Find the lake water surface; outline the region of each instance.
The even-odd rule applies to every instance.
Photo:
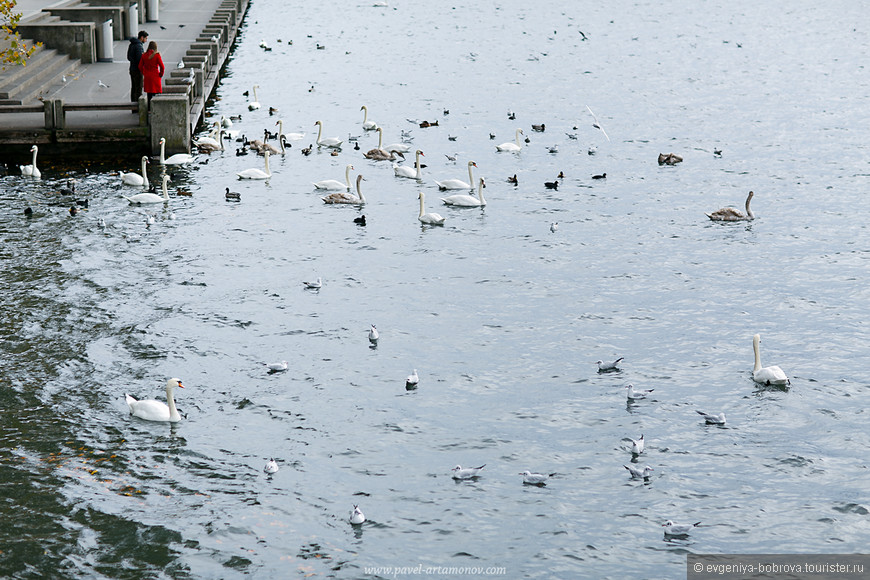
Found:
[[[253,139],[283,119],[284,130],[308,133],[284,155],[270,158],[271,180],[239,183],[235,172],[264,162],[229,150],[170,171],[172,202],[144,209],[127,205],[117,172],[139,166],[46,167],[39,182],[12,173],[2,179],[2,324],[0,366],[3,507],[0,511],[0,575],[13,578],[427,577],[393,574],[396,568],[463,567],[509,578],[682,578],[688,553],[865,552],[870,540],[870,504],[867,499],[868,291],[868,129],[870,121],[867,18],[861,3],[753,2],[661,4],[479,2],[467,5],[328,1],[294,6],[263,0],[251,3],[242,35],[211,108],[213,116],[243,114],[233,127]],[[424,153],[423,181],[396,178],[389,163],[363,159],[378,135],[361,131],[362,105],[384,130],[384,144],[407,139]],[[172,425],[130,418],[123,395],[162,399],[165,380],[177,375],[186,385],[175,394],[185,419]],[[347,163],[364,177],[366,227],[356,225],[357,208],[324,205],[311,182],[343,178]],[[467,161],[486,182],[484,210],[443,207],[434,180],[467,177]],[[761,388],[752,381],[752,335],[762,334],[762,362],[781,366],[792,380],[788,389]],[[703,214],[726,205],[741,207],[749,189],[755,191],[753,222],[714,224]],[[72,175],[91,207],[72,218],[55,192]],[[340,154],[299,152],[316,138],[315,120],[346,143]],[[647,482],[628,479],[630,439],[645,435],[646,451],[636,462],[655,469]],[[687,538],[665,539],[661,525],[667,520],[702,524]],[[428,209],[447,217],[442,228],[417,222],[421,190]],[[530,138],[520,153],[498,153],[494,145],[512,140],[518,127]],[[476,481],[453,482],[451,467],[487,465]],[[520,471],[553,474],[546,487],[523,486]],[[728,414],[726,427],[706,426],[696,410]],[[627,403],[624,385],[655,390],[647,400]],[[625,357],[620,372],[598,373],[595,361]],[[256,84],[262,109],[249,113],[243,92]],[[359,528],[347,522],[354,503],[369,519]],[[660,152],[685,158],[674,167],[656,163]],[[404,379],[417,368],[420,388],[407,392]],[[282,360],[290,370],[269,374],[264,364]],[[273,456],[281,469],[268,477],[262,467]],[[242,195],[239,204],[223,200],[227,186]],[[376,348],[366,338],[372,323],[381,333]],[[543,187],[564,172],[558,191]],[[320,276],[319,292],[302,284]],[[594,128],[589,106],[608,135]]]

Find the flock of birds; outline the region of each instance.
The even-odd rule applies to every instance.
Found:
[[[166,403],[154,399],[138,400],[128,394],[124,396],[131,415],[147,421],[168,422],[178,422],[183,419],[175,404],[174,394],[175,388],[184,388],[180,378],[169,378],[165,385]],[[783,387],[790,384],[789,378],[779,366],[762,366],[760,355],[760,335],[756,333],[753,337],[754,365],[753,380],[761,385]],[[702,523],[680,524],[668,519],[663,525],[665,537],[683,537]],[[486,464],[476,467],[464,468],[457,464],[451,471],[453,479],[457,481],[478,480]],[[518,474],[523,476],[523,484],[543,487],[556,473],[545,474],[526,470]],[[654,468],[648,465],[640,466],[631,463],[622,465],[628,472],[630,478],[648,482]],[[646,398],[654,390],[637,390],[630,384],[625,386],[629,405]],[[712,414],[697,410],[707,425],[726,426],[726,417],[724,412]],[[646,443],[645,437],[642,433],[638,439],[631,439],[632,462],[636,462],[645,451]],[[598,373],[619,372],[623,357],[611,361],[597,361]],[[349,520],[352,525],[361,525],[367,520],[358,505],[354,505]],[[417,389],[420,379],[416,368],[406,379],[405,386],[407,390]],[[270,458],[262,469],[269,477],[279,471],[279,466],[275,458]],[[287,371],[288,367],[287,361],[266,364],[270,373]],[[380,335],[375,325],[371,325],[367,339],[375,346],[379,340]]]

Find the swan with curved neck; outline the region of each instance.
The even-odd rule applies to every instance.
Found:
[[[257,92],[257,88],[259,88],[259,85],[255,84],[252,88],[254,100],[248,103],[248,107],[250,111],[256,110],[260,108],[260,104],[258,101]]]
[[[179,165],[189,163],[193,161],[193,156],[189,154],[182,154],[184,153],[175,154],[168,158],[165,158],[165,145],[166,141],[165,138],[160,138],[160,152],[159,163],[162,165]]]
[[[221,121],[215,121],[213,124],[212,129],[209,133],[209,135],[201,137],[193,142],[197,147],[203,146],[215,148],[219,147],[219,136],[222,129]]]
[[[477,199],[473,195],[463,194],[459,194],[446,197],[440,199],[447,205],[462,207],[481,207],[486,205],[486,201],[483,195],[483,189],[485,186],[484,178],[480,178],[479,180],[478,195]]]
[[[343,141],[335,137],[329,138],[322,138],[322,122],[318,120],[315,124],[318,128],[318,134],[316,142],[319,147],[340,148]]]
[[[370,149],[368,152],[364,153],[364,157],[369,159],[382,160],[386,159],[391,154],[382,148],[383,134],[383,129],[379,127],[375,130],[377,130],[379,139],[377,148]]]
[[[272,176],[269,165],[269,158],[270,154],[269,150],[264,152],[265,164],[265,171],[257,168],[249,168],[236,174],[242,179],[268,179]]]
[[[162,180],[162,196],[151,192],[144,192],[129,197],[127,196],[122,196],[132,204],[138,205],[168,202],[170,198],[169,199],[167,184],[170,180],[169,175],[163,175]]]
[[[22,175],[26,176],[30,176],[36,178],[41,178],[41,173],[36,164],[38,149],[38,145],[33,145],[30,151],[32,154],[32,163],[29,165],[19,166]]]
[[[214,151],[221,151],[225,150],[223,140],[224,130],[219,130],[217,134],[217,140],[209,138],[208,140],[201,140],[195,144],[200,152],[210,153]]]
[[[706,214],[712,221],[746,221],[751,220],[755,217],[750,208],[750,202],[754,195],[754,191],[750,191],[745,202],[745,214],[734,208],[728,207],[719,209],[714,212]]]
[[[415,169],[411,169],[410,167],[396,165],[395,163],[393,166],[395,175],[398,177],[402,177],[420,180],[422,179],[422,170],[420,161],[420,157],[425,154],[419,149],[416,152],[416,156]]]
[[[378,130],[378,125],[374,122],[367,120],[368,110],[364,104],[361,108],[362,111],[364,111],[364,118],[362,126],[365,131]]]
[[[472,167],[476,167],[476,164],[473,160],[468,162],[469,183],[466,183],[458,179],[450,179],[440,182],[435,182],[441,190],[458,189],[472,189],[473,185],[468,184],[470,183],[474,183],[472,171]]]
[[[131,414],[144,420],[152,421],[171,422],[179,422],[181,419],[175,404],[173,392],[176,387],[184,388],[180,378],[170,378],[166,384],[166,391],[167,403],[151,399],[147,400],[137,400],[128,394],[124,396],[130,409]]]
[[[148,156],[143,156],[141,160],[141,175],[131,172],[129,173],[119,172],[122,182],[127,185],[140,186],[147,190],[150,186],[147,174],[146,166],[149,161]]]
[[[333,179],[320,181],[313,184],[316,189],[331,190],[339,190],[344,189],[350,192],[351,186],[349,179],[350,171],[354,169],[353,165],[349,164],[346,167],[345,183]]]
[[[420,191],[418,197],[420,204],[420,211],[418,219],[421,223],[431,225],[443,225],[445,218],[439,214],[432,212],[426,213],[424,205],[424,193]]]
[[[269,143],[264,140],[262,147],[262,151],[267,151],[274,155],[283,155],[286,153],[285,144],[285,138],[283,135],[279,134],[278,140],[280,145],[280,149]]]
[[[515,142],[506,142],[496,146],[498,151],[503,151],[514,152],[519,151],[523,148],[520,143],[520,135],[523,134],[523,130],[519,127],[516,131]]]
[[[329,204],[345,204],[362,205],[366,203],[366,200],[361,192],[360,183],[364,179],[362,175],[358,175],[356,181],[356,187],[357,195],[347,192],[341,192],[333,193],[322,198],[323,202]]]
[[[760,342],[760,335],[756,333],[753,337],[753,346],[755,359],[753,371],[753,378],[755,382],[767,385],[789,385],[790,381],[782,369],[778,366],[761,367],[760,352],[759,346]]]

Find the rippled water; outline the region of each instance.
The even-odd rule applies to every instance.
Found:
[[[270,181],[234,183],[235,172],[263,161],[227,153],[172,171],[172,189],[192,193],[150,210],[128,207],[114,171],[137,167],[46,168],[39,183],[12,174],[2,179],[2,420],[2,512],[0,570],[5,577],[130,577],[393,577],[370,566],[502,567],[509,578],[683,577],[686,552],[864,552],[870,539],[866,485],[867,308],[868,40],[862,9],[849,3],[636,4],[619,10],[597,5],[500,3],[418,6],[390,0],[390,8],[329,2],[298,6],[276,19],[281,2],[254,2],[211,112],[244,115],[236,127],[252,138],[283,118],[285,131],[309,132],[283,157],[273,157]],[[318,119],[329,136],[361,135],[362,104],[394,143],[404,129],[425,153],[423,183],[393,177],[389,164],[368,161],[347,145],[337,158],[322,150],[302,157]],[[309,183],[342,176],[348,162],[365,177],[367,227],[354,225],[355,208],[324,206]],[[186,418],[176,426],[130,419],[123,395],[163,398],[162,385],[172,375],[186,383],[175,395]],[[468,159],[487,181],[485,210],[442,208],[433,179],[465,178]],[[759,388],[751,381],[752,334],[761,332],[763,362],[782,366],[793,380],[789,390]],[[711,224],[703,212],[741,202],[754,189],[754,223]],[[627,479],[628,440],[644,434],[648,445],[639,462],[655,469],[647,484]],[[54,192],[73,174],[91,207],[73,218]],[[688,539],[666,541],[660,525],[667,519],[703,523]],[[419,225],[417,191],[448,220],[442,228]],[[449,472],[455,464],[487,466],[478,481],[454,483]],[[496,153],[494,145],[512,139],[517,127],[531,139],[520,154]],[[524,469],[555,474],[544,489],[521,485]],[[625,356],[622,372],[599,375],[594,361]],[[656,390],[648,400],[627,405],[623,385]],[[242,92],[256,83],[263,110],[248,114]],[[728,414],[727,427],[704,426],[697,409]],[[369,521],[356,530],[347,522],[352,505],[360,503]],[[657,155],[673,151],[686,159],[676,167],[658,166]],[[284,359],[291,370],[269,375],[263,364]],[[420,388],[406,392],[403,379],[416,367]],[[557,192],[542,187],[562,170],[566,176]],[[594,128],[585,106],[591,107],[612,141]],[[270,456],[281,466],[272,478],[261,471]],[[241,192],[241,203],[224,202],[225,186]],[[376,349],[366,339],[370,323],[382,334]],[[303,289],[302,280],[324,278],[319,292]],[[376,135],[361,136],[362,151],[376,146]],[[440,122],[422,130],[407,119]]]

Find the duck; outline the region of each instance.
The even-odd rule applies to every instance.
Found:
[[[760,334],[753,335],[753,346],[755,361],[753,372],[753,378],[755,382],[767,385],[790,385],[790,380],[781,368],[777,366],[762,367],[760,357]]]
[[[232,192],[227,186],[225,196],[226,201],[232,201],[239,202],[241,198],[241,194],[238,192]]]
[[[272,175],[269,166],[269,160],[270,152],[266,150],[264,154],[265,162],[265,171],[257,168],[249,168],[237,173],[238,177],[241,179],[253,179],[260,180],[269,179]]]
[[[367,106],[363,105],[360,110],[364,112],[364,119],[362,124],[362,128],[366,131],[378,130],[378,126],[375,122],[367,120],[368,111]]]
[[[253,93],[253,101],[248,102],[248,108],[251,112],[260,108],[260,104],[258,101],[257,92],[256,92],[259,85],[255,84],[252,89]]]
[[[361,215],[353,219],[354,223],[360,226],[366,226],[366,217],[365,215]]]
[[[601,180],[606,179],[606,173],[602,173],[602,174],[593,175],[592,178],[592,179],[597,180]]]
[[[310,155],[313,149],[313,144],[308,145],[310,146],[301,149],[301,153],[305,156],[306,156]]]
[[[515,135],[515,142],[506,142],[496,146],[497,151],[503,151],[514,152],[519,151],[523,148],[520,144],[520,135],[523,134],[523,130],[521,128],[517,128]]]
[[[507,178],[507,182],[516,185],[518,185],[518,179],[516,174],[512,175],[514,176],[510,176]]]
[[[533,131],[540,132],[544,132],[545,130],[545,124],[541,123],[543,124],[532,124],[531,126]]]
[[[405,166],[400,166],[396,164],[393,165],[394,173],[396,177],[402,177],[420,180],[422,179],[422,171],[420,161],[420,157],[425,154],[419,149],[416,152],[415,170]]]
[[[663,154],[660,153],[658,157],[658,164],[661,165],[665,164],[670,165],[675,165],[683,161],[682,157],[678,155],[673,153]]]
[[[316,140],[318,147],[336,148],[340,148],[343,141],[335,137],[327,138],[322,138],[322,122],[318,120],[315,124],[318,128],[318,136]]]
[[[146,166],[149,162],[148,156],[143,156],[141,160],[141,175],[133,172],[127,173],[119,172],[122,182],[127,185],[138,186],[142,187],[147,190],[150,186],[147,176]]]
[[[170,198],[169,198],[167,185],[170,180],[169,175],[162,175],[162,195],[158,195],[149,191],[130,196],[123,196],[131,204],[139,205],[168,202]]]
[[[477,199],[473,195],[463,194],[457,194],[440,199],[443,203],[450,206],[465,207],[482,207],[486,205],[486,200],[484,199],[482,190],[485,188],[485,182],[482,176],[479,180],[478,195]]]
[[[446,219],[439,214],[432,212],[426,213],[424,206],[424,193],[421,191],[418,196],[420,203],[420,211],[418,219],[422,224],[431,225],[443,225]]]
[[[552,182],[545,182],[544,184],[546,189],[558,190],[559,183],[558,181],[554,181]]]
[[[125,395],[125,399],[133,416],[138,417],[144,420],[166,422],[178,422],[182,419],[176,407],[173,394],[175,388],[184,388],[181,379],[177,378],[169,378],[166,383],[166,393],[167,403],[151,399],[147,400],[137,400],[128,394]]]
[[[324,180],[313,183],[313,184],[316,189],[329,190],[339,190],[344,189],[350,192],[351,186],[349,179],[350,171],[354,169],[354,165],[348,164],[346,167],[345,184],[335,179]]]
[[[472,189],[473,186],[458,179],[449,179],[441,182],[435,181],[436,185],[442,190],[457,189]],[[472,171],[472,167],[477,167],[475,161],[469,161],[468,164],[469,182],[474,183]]]
[[[704,214],[713,221],[746,221],[753,220],[755,216],[754,215],[750,208],[750,202],[754,195],[754,191],[750,191],[745,202],[745,206],[746,214],[734,208],[730,207],[721,208],[712,213]]]
[[[30,165],[19,166],[20,171],[23,176],[28,176],[33,177],[38,179],[41,178],[41,173],[36,164],[38,149],[38,145],[33,145],[30,150],[32,154],[32,161]]]
[[[329,204],[345,204],[362,205],[366,203],[366,200],[363,195],[360,188],[360,183],[364,179],[362,175],[358,175],[356,181],[356,186],[357,196],[349,192],[338,192],[330,194],[322,198],[323,202]]]
[[[159,161],[160,165],[180,165],[190,163],[195,159],[192,155],[183,153],[175,154],[168,158],[165,158],[165,147],[166,139],[161,137],[159,142],[160,146],[160,152]]]

